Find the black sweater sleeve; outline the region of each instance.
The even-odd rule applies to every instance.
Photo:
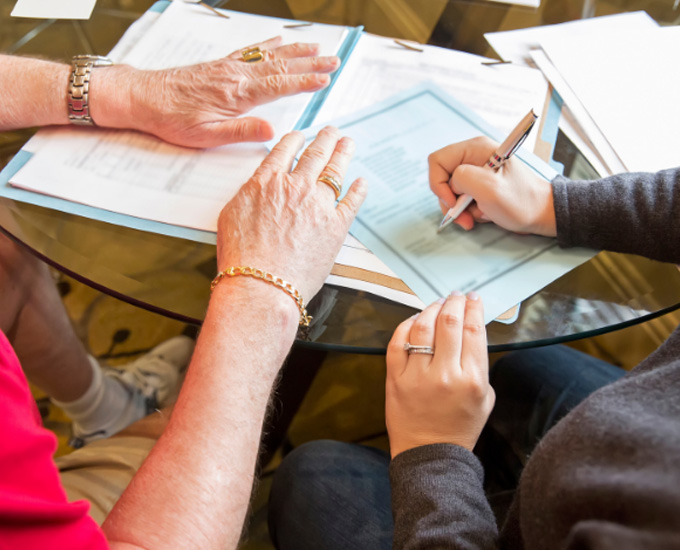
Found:
[[[560,247],[581,246],[595,249],[636,254],[657,260],[680,264],[680,167],[652,174],[642,173],[623,174],[593,181],[573,181],[560,177],[553,180],[553,193],[557,227],[557,236]]]
[[[483,467],[473,453],[459,446],[444,444],[435,444],[415,448],[397,455],[390,464],[390,478],[392,490],[392,504],[395,524],[393,548],[406,550],[425,549],[448,549],[483,550],[496,548],[498,532],[494,516],[483,490]]]

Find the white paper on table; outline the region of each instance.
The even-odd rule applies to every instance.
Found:
[[[542,114],[547,97],[547,82],[538,70],[508,65],[482,66],[483,61],[493,61],[486,58],[462,52],[426,45],[419,45],[424,51],[420,52],[408,50],[394,43],[393,39],[366,34],[360,40],[343,70],[342,76],[331,91],[313,124],[322,124],[364,108],[423,82],[433,82],[467,106],[504,133],[509,133],[530,109]],[[538,132],[532,132],[523,146],[533,151]]]
[[[473,231],[463,232],[456,228],[440,233],[436,231],[442,214],[428,186],[427,154],[449,143],[484,133],[498,139],[500,134],[464,106],[429,84],[404,92],[386,101],[334,122],[344,135],[351,136],[357,146],[357,153],[349,168],[346,180],[351,181],[362,175],[369,183],[368,195],[351,230],[352,234],[367,246],[409,286],[424,303],[429,303],[454,290],[479,292],[485,302],[485,319],[488,323],[497,316],[593,255],[593,251],[559,249],[555,240],[531,235],[520,236],[503,230],[492,224],[478,225]],[[524,150],[517,155],[548,180],[556,173],[538,158]],[[312,128],[305,132],[309,141],[319,128]]]
[[[72,19],[85,20],[89,19],[97,0],[18,0],[10,15],[14,17],[19,17],[45,19]]]
[[[604,164],[606,175],[610,175],[627,171],[625,166],[611,144],[582,104],[580,100],[547,57],[542,50],[531,50],[531,57],[565,102],[574,118],[585,134]]]
[[[484,35],[487,41],[502,59],[521,65],[531,65],[530,50],[540,48],[541,40],[545,37],[553,37],[557,40],[579,37],[597,36],[601,33],[611,30],[618,30],[624,33],[643,29],[656,27],[657,23],[644,11],[633,12],[593,18],[552,25],[517,30],[488,33]],[[643,45],[637,44],[643,49]]]
[[[152,136],[130,131],[74,128],[54,128],[40,131],[23,149],[36,153],[10,180],[14,186],[100,208],[155,221],[215,232],[219,212],[253,173],[268,152],[262,144],[239,144],[204,150],[190,149],[172,145]],[[319,43],[323,55],[335,54],[348,31],[343,27],[316,25],[299,29],[286,29],[282,27],[288,21],[229,11],[231,19],[220,18],[199,5],[173,2],[131,49],[124,50],[120,61],[140,68],[155,69],[191,64],[220,58],[239,48],[281,34],[285,42],[308,41]],[[292,128],[308,104],[312,94],[299,94],[253,109],[247,116],[260,116],[272,122],[279,136]]]
[[[652,172],[680,165],[678,151],[680,127],[680,72],[676,70],[680,48],[680,27],[661,27],[634,32],[612,32],[601,35],[557,40],[551,37],[542,38],[541,45],[555,67],[621,159],[629,172]]]

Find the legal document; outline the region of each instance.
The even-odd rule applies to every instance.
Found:
[[[369,183],[368,195],[350,232],[401,278],[426,305],[456,289],[463,292],[476,291],[484,298],[486,323],[590,257],[594,252],[579,249],[561,250],[554,239],[508,232],[492,224],[478,225],[473,231],[465,232],[453,226],[438,234],[436,230],[441,219],[441,211],[429,188],[427,158],[429,153],[448,144],[484,134],[501,141],[501,135],[468,109],[433,86],[424,85],[346,118],[335,121],[337,127],[356,142],[357,153],[350,166],[346,179],[348,183],[362,175]],[[522,150],[517,156],[547,180],[555,176],[554,170],[530,153]],[[307,131],[311,141],[318,128]]]
[[[471,54],[425,45],[417,45],[422,51],[409,50],[396,44],[392,39],[364,33],[343,70],[342,75],[329,94],[314,124],[321,124],[346,115],[385,99],[397,93],[424,82],[432,82],[457,99],[504,133],[511,131],[520,119],[531,109],[542,114],[547,96],[547,82],[539,70],[509,65],[482,65],[490,59]],[[532,151],[539,132],[533,132],[524,146]]]
[[[626,13],[579,20],[553,25],[549,25],[524,29],[488,33],[484,35],[487,41],[502,59],[521,65],[532,65],[530,51],[536,49],[540,49],[542,40],[546,38],[552,38],[556,40],[595,37],[610,31],[626,33],[633,33],[639,30],[657,27],[657,23],[644,11]]]

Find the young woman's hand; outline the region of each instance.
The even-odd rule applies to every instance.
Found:
[[[487,344],[482,302],[476,294],[466,296],[454,292],[449,297],[431,305],[418,315],[405,321],[397,328],[389,345],[387,354],[386,419],[392,457],[411,448],[436,443],[448,443],[472,450],[494,405],[495,393],[489,384]],[[407,344],[433,347],[434,354],[410,354],[403,348]]]

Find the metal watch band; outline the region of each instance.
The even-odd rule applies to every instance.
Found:
[[[92,68],[96,67],[113,65],[113,61],[107,57],[91,55],[79,55],[72,58],[72,71],[69,83],[68,92],[68,116],[71,123],[76,125],[95,126],[95,123],[90,115],[89,108],[89,82]]]

